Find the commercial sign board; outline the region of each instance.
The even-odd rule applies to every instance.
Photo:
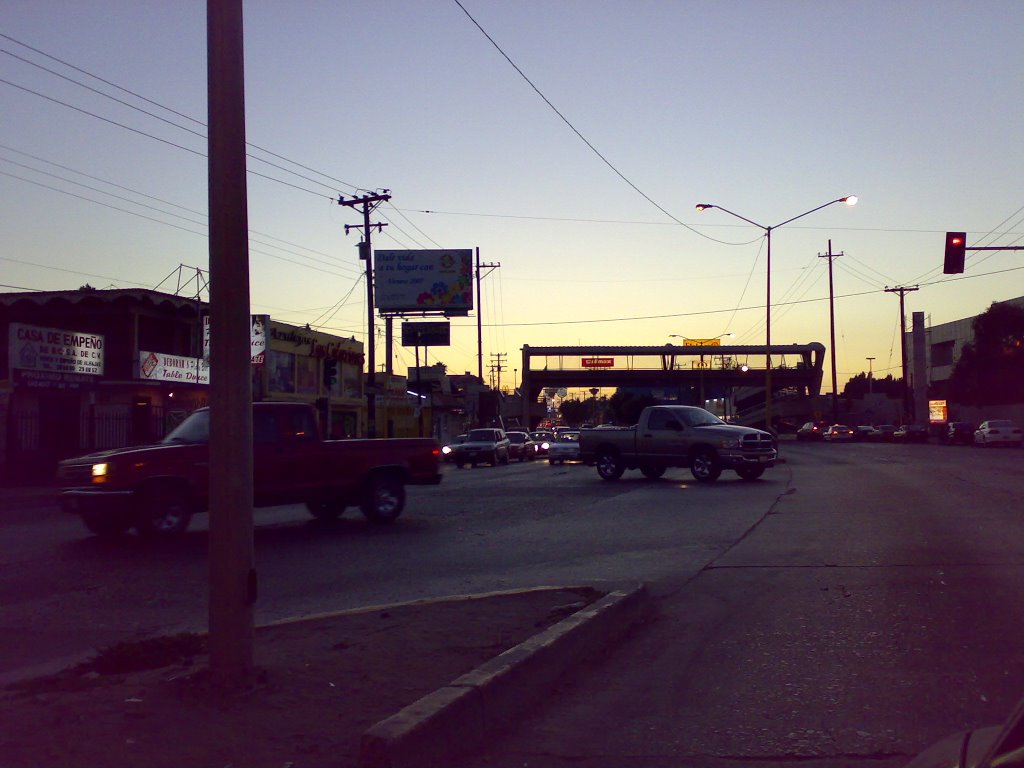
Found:
[[[250,315],[250,325],[251,365],[264,365],[267,346],[267,329],[270,319],[269,315]],[[209,362],[210,352],[210,318],[207,314],[203,319],[203,360]]]
[[[614,358],[608,357],[589,357],[580,359],[583,368],[607,368],[614,367]]]
[[[425,312],[466,315],[473,306],[473,254],[471,249],[449,250],[378,250],[374,251],[375,287],[375,304],[381,313]]]
[[[446,321],[438,321],[436,322],[403,322],[401,328],[403,346],[450,346],[450,323]]]
[[[35,372],[46,374],[58,381],[62,375],[102,376],[104,372],[104,335],[15,323],[10,323],[9,328],[9,358],[12,371]]]
[[[720,338],[706,339],[695,339],[685,338],[683,345],[686,346],[720,346],[721,342]]]
[[[208,385],[210,381],[209,362],[200,358],[186,357],[140,350],[138,361],[137,377],[144,380],[177,382],[191,384],[201,384]]]
[[[929,410],[929,422],[932,424],[942,424],[948,422],[948,404],[946,400],[928,400]]]

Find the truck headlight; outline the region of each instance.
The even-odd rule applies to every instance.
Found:
[[[108,480],[111,468],[109,464],[104,462],[102,463],[93,464],[91,469],[92,483],[103,483]]]
[[[740,447],[740,443],[739,439],[732,438],[734,439],[724,439],[720,441],[720,447],[724,449],[737,449]]]

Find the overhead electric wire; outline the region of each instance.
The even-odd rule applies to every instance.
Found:
[[[605,165],[632,189],[658,210],[679,225],[699,236],[712,241],[727,245],[740,245],[748,243],[733,243],[716,239],[705,234],[680,220],[650,197],[628,178],[599,151],[562,113],[533,82],[468,11],[459,0],[453,0],[456,4],[476,27],[501,55],[508,62],[533,90],[564,123]]]

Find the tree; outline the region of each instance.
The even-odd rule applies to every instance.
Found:
[[[870,392],[878,394],[884,394],[891,397],[902,398],[903,394],[903,378],[894,378],[890,373],[887,377],[879,378],[872,377],[870,384]],[[847,398],[862,399],[869,391],[868,373],[862,372],[850,378],[843,389],[842,396]]]
[[[560,413],[565,421],[570,425],[581,425],[592,411],[592,404],[586,400],[562,400],[559,406]]]
[[[1011,304],[993,303],[987,311],[975,318],[973,324],[974,340],[964,346],[950,381],[950,395],[954,401],[969,405],[996,405],[1024,402],[1024,309]]]
[[[632,425],[638,422],[640,413],[646,406],[658,404],[658,400],[649,394],[638,395],[631,392],[618,391],[608,399],[608,404],[614,416],[615,423],[623,425]]]

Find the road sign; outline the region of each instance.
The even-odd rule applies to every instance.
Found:
[[[719,338],[707,339],[684,339],[684,346],[720,346],[721,342]]]

